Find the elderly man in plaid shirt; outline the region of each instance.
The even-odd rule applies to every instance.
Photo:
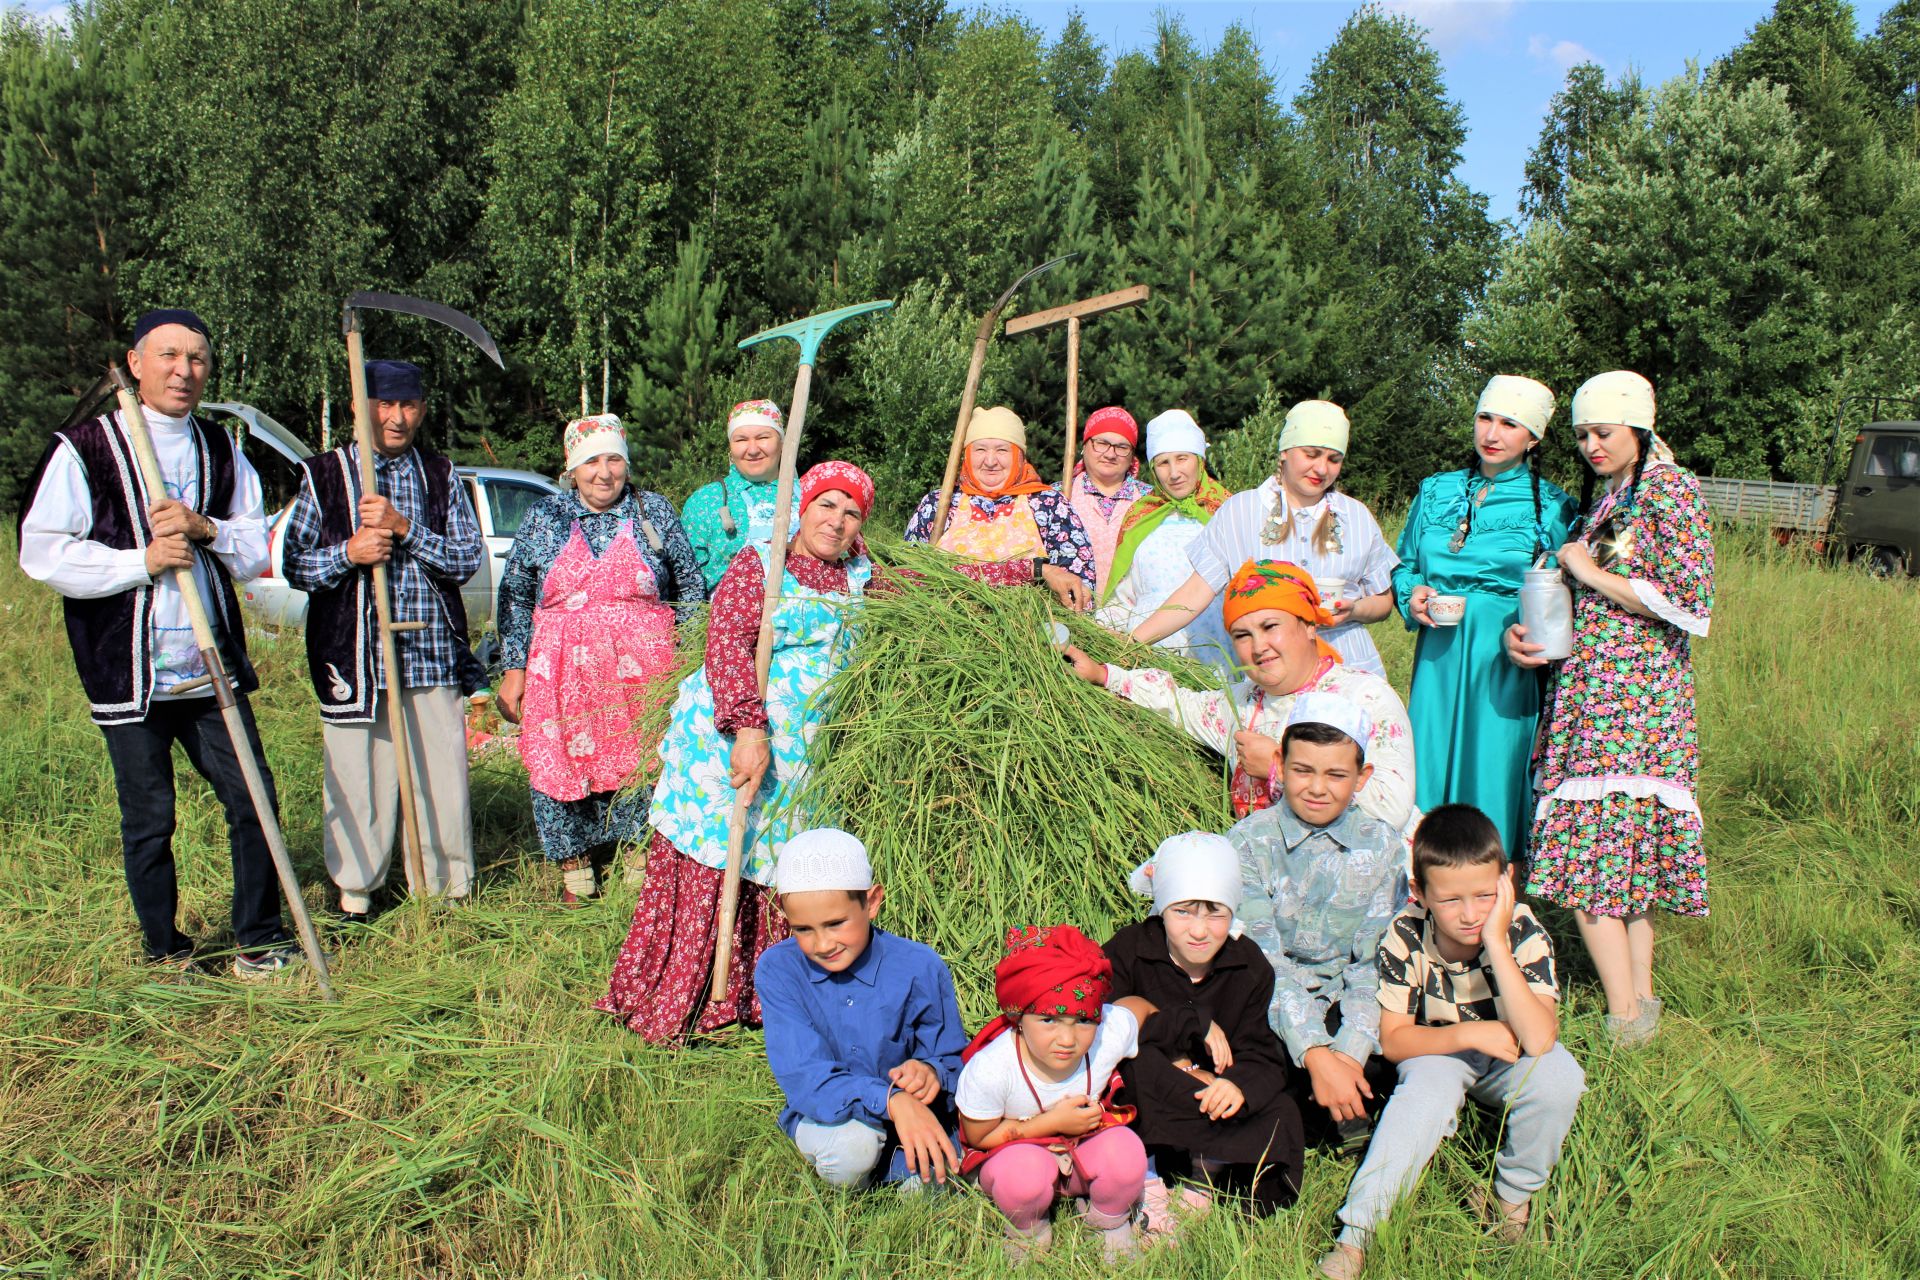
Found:
[[[398,822],[398,780],[388,722],[378,701],[388,690],[378,639],[369,565],[387,563],[393,622],[426,624],[397,634],[404,715],[419,806],[426,883],[408,889],[460,900],[472,890],[474,861],[462,697],[478,688],[483,674],[470,648],[460,586],[477,571],[485,548],[472,507],[450,459],[414,444],[426,412],[421,370],[405,361],[368,361],[365,369],[375,434],[376,494],[360,492],[358,446],[352,445],[306,459],[302,486],[287,523],[284,563],[289,584],[309,593],[306,633],[310,674],[321,705],[324,752],[324,855],[345,922],[365,923],[389,872]]]

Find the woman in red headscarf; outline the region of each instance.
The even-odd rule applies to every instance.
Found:
[[[1139,1137],[1126,1126],[1131,1114],[1110,1106],[1120,1062],[1135,1055],[1144,1003],[1108,1004],[1112,967],[1102,950],[1072,925],[1009,930],[1007,955],[995,969],[996,998],[1002,1010],[968,1045],[954,1095],[966,1151],[962,1171],[978,1173],[980,1185],[1008,1218],[1008,1251],[1016,1261],[1045,1248],[1052,1238],[1047,1214],[1059,1196],[1084,1197],[1089,1202],[1082,1219],[1099,1234],[1109,1261],[1139,1247],[1132,1217],[1144,1191],[1147,1155]]]
[[[652,839],[648,849],[644,887],[606,995],[595,1005],[652,1042],[675,1041],[737,1021],[757,1026],[760,1011],[751,976],[759,954],[788,933],[769,888],[776,857],[790,835],[811,825],[797,799],[805,792],[809,741],[829,713],[820,690],[850,659],[847,626],[873,572],[859,531],[875,499],[871,479],[850,463],[834,461],[812,467],[796,486],[796,524],[784,564],[783,586],[773,613],[773,644],[764,698],[755,665],[770,553],[767,543],[750,543],[737,552],[712,596],[704,665],[681,684],[659,752],[661,770],[651,798]],[[750,796],[739,900],[725,997],[708,999],[731,815],[740,790]]]
[[[1280,791],[1279,741],[1297,694],[1319,691],[1342,695],[1364,708],[1374,724],[1364,755],[1374,774],[1356,797],[1361,810],[1397,829],[1405,828],[1413,812],[1414,770],[1411,731],[1404,705],[1385,678],[1345,666],[1336,651],[1317,635],[1332,620],[1310,575],[1297,565],[1271,560],[1247,560],[1231,577],[1222,599],[1223,617],[1244,679],[1227,690],[1190,690],[1179,686],[1169,672],[1156,669],[1133,670],[1095,662],[1074,646],[1064,650],[1078,676],[1172,721],[1199,742],[1226,756],[1234,767],[1232,795],[1237,816],[1267,808]]]
[[[1048,487],[1027,459],[1025,425],[1009,407],[976,409],[967,429],[958,486],[943,518],[937,521],[938,490],[925,494],[906,527],[906,541],[932,543],[967,560],[958,570],[988,584],[1008,586],[1045,585],[1065,607],[1082,611],[1093,604],[1096,573],[1093,545],[1078,515],[1059,491]]]

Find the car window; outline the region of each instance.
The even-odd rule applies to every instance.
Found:
[[[492,514],[492,534],[497,537],[514,537],[530,508],[549,492],[541,488],[507,480],[488,479],[485,485]]]
[[[1870,476],[1909,479],[1920,479],[1920,436],[1905,436],[1883,435],[1874,440],[1867,462],[1866,474]]]
[[[262,484],[265,512],[275,512],[290,504],[299,491],[302,474],[299,467],[255,433],[247,432],[242,442],[242,453],[258,474]],[[237,424],[238,419],[229,419],[230,424]]]

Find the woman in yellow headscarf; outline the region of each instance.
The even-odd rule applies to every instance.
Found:
[[[1334,617],[1322,601],[1311,576],[1297,565],[1271,560],[1247,560],[1230,577],[1222,598],[1223,615],[1239,666],[1248,677],[1225,692],[1182,688],[1168,671],[1153,669],[1133,670],[1096,662],[1071,645],[1063,651],[1080,677],[1167,718],[1199,742],[1226,756],[1234,766],[1232,793],[1237,816],[1267,808],[1280,793],[1279,741],[1296,697],[1311,690],[1341,695],[1365,709],[1374,727],[1363,749],[1374,774],[1356,796],[1361,810],[1397,829],[1406,826],[1413,807],[1414,768],[1411,732],[1404,705],[1384,678],[1344,665],[1339,654],[1318,633]]]
[[[936,529],[937,490],[926,493],[906,527],[905,538],[909,542],[933,543],[970,561],[958,569],[979,581],[1005,586],[1040,585],[1049,588],[1064,606],[1079,611],[1091,606],[1096,579],[1093,546],[1081,521],[1062,494],[1048,486],[1026,458],[1026,428],[1014,410],[999,406],[974,411],[964,438],[965,449],[958,485],[947,511]]]

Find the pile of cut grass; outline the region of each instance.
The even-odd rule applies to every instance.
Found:
[[[0,580],[0,1154],[0,1265],[15,1275],[77,1277],[1005,1276],[995,1215],[976,1193],[933,1199],[828,1193],[774,1129],[779,1103],[755,1033],[732,1032],[686,1051],[653,1050],[589,1010],[629,923],[633,890],[569,913],[534,843],[518,764],[494,756],[474,776],[482,880],[475,905],[456,912],[395,911],[334,944],[338,1005],[319,1004],[309,986],[163,985],[132,964],[136,934],[119,869],[117,814],[98,732],[87,721],[51,594],[9,571]],[[1920,1028],[1910,994],[1919,987],[1920,756],[1912,674],[1920,664],[1920,590],[1821,567],[1751,540],[1725,534],[1713,634],[1698,647],[1712,917],[1662,923],[1657,983],[1669,1006],[1659,1041],[1644,1055],[1610,1054],[1598,1033],[1600,999],[1572,933],[1554,918],[1566,979],[1565,1034],[1591,1085],[1544,1206],[1553,1236],[1512,1250],[1481,1236],[1459,1204],[1468,1187],[1485,1184],[1497,1130],[1470,1119],[1381,1238],[1372,1274],[1389,1277],[1911,1277],[1920,1273]],[[1181,1245],[1122,1270],[1135,1277],[1303,1276],[1326,1240],[1351,1167],[1315,1153],[1299,1207],[1267,1222],[1213,1213]],[[310,907],[328,898],[319,853],[319,734],[298,641],[255,640],[266,688],[256,703]],[[228,868],[219,806],[182,762],[179,850],[184,928],[214,942],[225,932]],[[989,938],[1036,913],[1097,924],[1132,909],[1115,880],[1087,877],[1085,895],[1042,901],[1011,886],[948,909],[981,917],[963,936]],[[948,888],[901,868],[882,921],[911,933]],[[1046,1275],[1103,1275],[1093,1242],[1064,1229]],[[1410,638],[1390,622],[1374,631],[1402,688]],[[1170,821],[1085,863],[1119,873]],[[1198,756],[1190,805],[1213,805],[1219,776]],[[1103,694],[1035,682],[1049,708]],[[954,841],[931,827],[924,866]],[[1026,873],[1010,856],[996,880]]]
[[[1061,620],[1091,656],[1128,665],[1170,668],[1192,688],[1214,682],[1213,670],[1170,653],[1136,646],[1079,616],[1067,616],[1045,591],[985,586],[949,569],[950,558],[920,546],[886,546],[888,588],[871,593],[861,610],[855,657],[828,688],[832,716],[822,737],[809,802],[863,838],[890,893],[889,926],[932,946],[950,961],[969,1022],[980,1023],[994,1012],[991,974],[1008,924],[1071,922],[1099,940],[1139,915],[1143,902],[1126,891],[1126,877],[1168,833],[1224,829],[1231,821],[1224,763],[1166,721],[1075,678],[1053,646],[1048,623]]]

